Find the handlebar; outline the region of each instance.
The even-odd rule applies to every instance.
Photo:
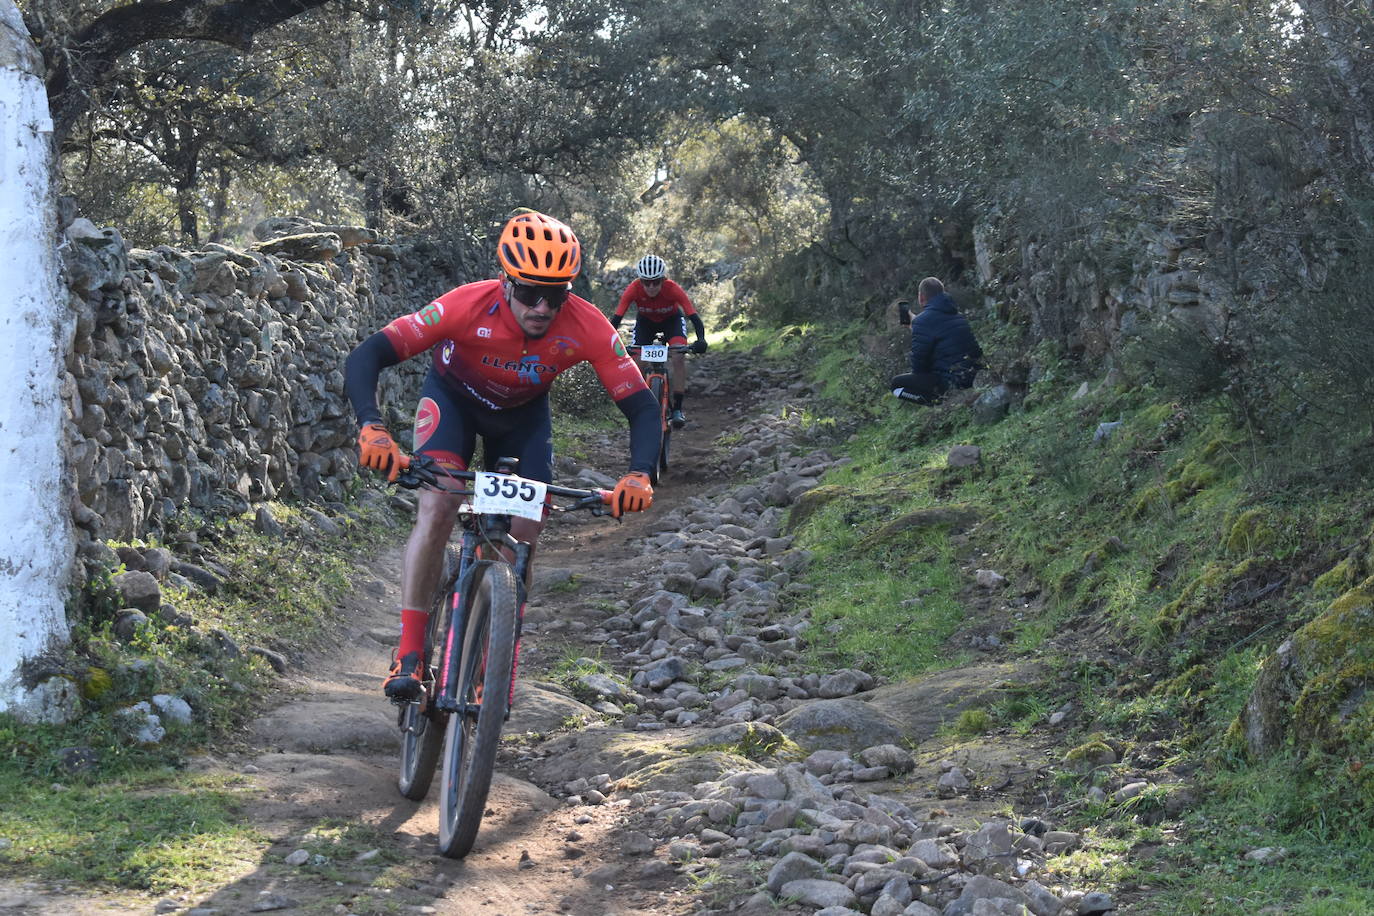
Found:
[[[472,488],[449,484],[449,481],[473,481],[477,473],[470,471],[455,471],[445,468],[427,455],[402,456],[402,470],[393,483],[408,489],[425,488],[460,496],[472,496]],[[601,489],[578,489],[546,484],[546,494],[576,501],[567,505],[548,504],[551,511],[573,511],[588,509],[595,515],[605,514],[603,508],[612,502],[612,491]],[[510,470],[498,470],[490,473],[511,474]]]

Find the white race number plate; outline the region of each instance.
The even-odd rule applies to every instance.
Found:
[[[659,363],[666,362],[668,358],[668,345],[646,345],[641,348],[641,360],[645,362],[650,362]]]
[[[476,472],[472,502],[473,508],[478,513],[505,514],[540,521],[543,517],[547,485],[542,482],[527,479],[514,475]]]

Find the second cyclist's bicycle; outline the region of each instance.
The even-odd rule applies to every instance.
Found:
[[[657,487],[661,475],[668,471],[669,465],[671,436],[674,428],[670,420],[672,412],[670,391],[669,354],[676,352],[696,352],[688,345],[656,343],[631,346],[627,350],[637,354],[636,359],[642,364],[645,380],[659,406],[661,429],[661,440],[659,453],[654,471],[651,475],[651,483]]]
[[[552,513],[587,509],[596,515],[609,513],[610,492],[553,486],[517,476],[518,459],[500,458],[495,472],[450,472],[424,456],[414,456],[395,482],[407,488],[427,487],[471,498],[459,510],[463,531],[459,548],[447,548],[443,573],[432,603],[422,674],[423,692],[417,700],[403,704],[399,713],[402,742],[399,790],[407,799],[422,800],[429,790],[437,766],[440,777],[438,850],[445,857],[462,858],[472,849],[484,811],[503,727],[511,707],[526,574],[532,547],[510,535],[512,517],[542,518],[547,504]]]

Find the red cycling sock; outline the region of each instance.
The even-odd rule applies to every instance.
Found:
[[[400,612],[401,620],[401,633],[397,658],[403,658],[410,653],[423,653],[430,614],[425,611],[407,608],[402,608]]]

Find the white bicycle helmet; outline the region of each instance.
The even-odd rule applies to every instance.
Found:
[[[642,280],[654,280],[663,278],[666,273],[666,265],[662,258],[655,255],[649,254],[641,258],[636,265],[636,276]]]

